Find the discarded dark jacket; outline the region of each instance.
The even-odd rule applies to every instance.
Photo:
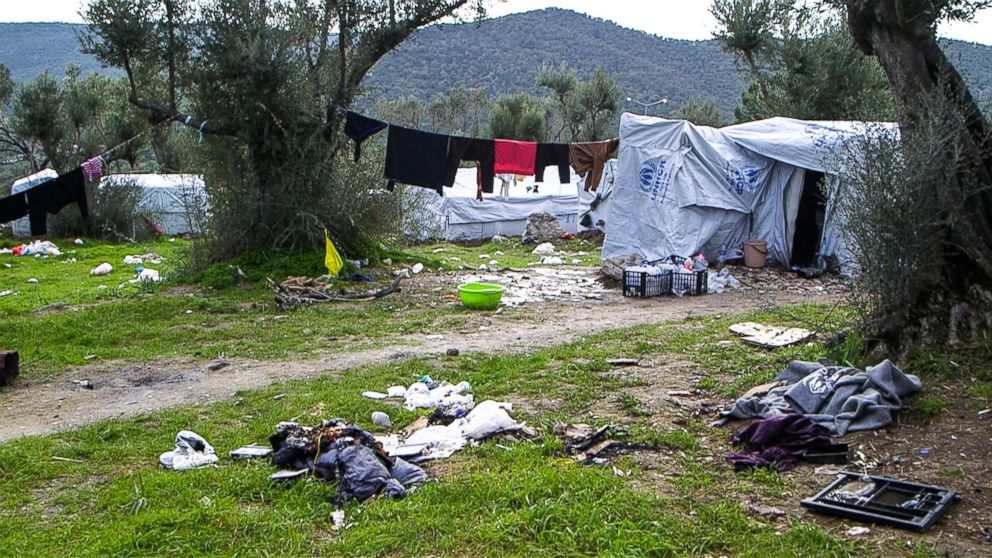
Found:
[[[784,471],[792,468],[801,460],[804,453],[810,449],[833,445],[834,441],[826,429],[815,424],[807,418],[799,415],[784,415],[758,421],[739,433],[734,435],[732,439],[733,444],[743,446],[741,450],[726,454],[725,458],[734,465],[736,472],[756,467],[766,467]]]
[[[570,154],[572,167],[579,173],[587,172],[585,179],[585,191],[596,191],[600,182],[605,165],[610,156],[619,149],[619,139],[612,139],[595,142],[579,142],[570,144]]]
[[[486,139],[459,137],[450,137],[449,147],[445,170],[444,185],[448,187],[453,187],[460,161],[478,161],[478,176],[481,181],[481,191],[490,194],[494,192],[495,162],[495,140]]]
[[[354,141],[354,161],[358,162],[361,155],[361,147],[363,142],[370,137],[380,132],[389,125],[385,122],[374,119],[349,111],[346,114],[346,118],[344,130],[345,135]]]
[[[545,167],[553,165],[558,165],[559,183],[566,184],[570,183],[570,147],[568,144],[546,143],[539,143],[536,148],[535,165],[535,182],[544,182]]]
[[[388,180],[387,189],[393,190],[396,182],[432,189],[436,191],[439,195],[443,195],[444,176],[447,160],[449,136],[389,125],[384,175]]]
[[[848,432],[879,429],[891,423],[893,413],[902,408],[902,398],[923,389],[919,377],[905,373],[888,360],[864,371],[855,368],[826,365],[812,362],[794,361],[774,379],[787,381],[787,385],[774,388],[762,396],[738,400],[720,414],[726,418],[768,418],[785,414],[801,414],[840,437]]]
[[[88,218],[88,205],[84,183],[84,176],[82,168],[78,167],[69,172],[26,191],[28,210],[32,236],[45,235],[47,231],[47,214],[58,214],[63,207],[72,203],[77,204],[84,219]]]

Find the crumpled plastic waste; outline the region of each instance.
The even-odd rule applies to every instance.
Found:
[[[156,270],[148,268],[143,268],[139,273],[137,279],[141,282],[160,282],[161,278],[160,273]]]
[[[124,265],[131,265],[146,264],[158,265],[162,263],[163,258],[155,253],[149,253],[141,255],[126,255],[123,260]]]
[[[561,257],[553,256],[543,256],[540,260],[540,265],[563,265],[564,261]]]
[[[471,385],[467,382],[460,382],[455,385],[448,383],[437,384],[436,387],[430,388],[430,382],[417,381],[411,385],[404,394],[405,401],[404,407],[411,411],[418,408],[433,409],[465,404],[470,404],[474,402]]]
[[[457,419],[446,425],[427,426],[416,431],[402,441],[395,437],[380,439],[384,442],[386,451],[391,454],[403,452],[407,448],[413,447],[418,451],[416,455],[408,456],[408,460],[415,463],[435,459],[446,459],[469,444],[473,440],[478,441],[498,433],[522,429],[526,424],[514,421],[506,411],[512,409],[512,404],[488,400],[479,404],[464,417]]]
[[[741,290],[741,284],[730,272],[729,268],[724,268],[717,272],[709,272],[707,277],[708,283],[708,292],[711,294],[722,294],[726,289]]]
[[[535,248],[532,253],[535,255],[549,256],[555,254],[555,246],[551,243],[542,243]]]
[[[10,252],[16,256],[59,256],[63,253],[55,244],[49,241],[35,241],[28,244],[24,244],[14,247]]]
[[[92,269],[90,273],[91,275],[98,276],[107,275],[113,271],[113,268],[110,263],[104,262]]]
[[[161,454],[159,460],[161,465],[170,470],[182,471],[211,465],[217,462],[218,458],[215,454],[214,449],[203,437],[192,431],[183,430],[178,433],[175,440],[175,449]]]

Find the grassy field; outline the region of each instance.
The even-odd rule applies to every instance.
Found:
[[[715,382],[700,381],[696,387],[716,394],[730,389],[738,378],[765,378],[791,358],[817,355],[822,349],[811,345],[772,353],[722,345],[731,317],[614,331],[522,355],[467,355],[364,368],[309,382],[294,382],[240,394],[232,402],[178,408],[127,421],[104,422],[66,433],[0,444],[0,549],[18,556],[45,555],[57,548],[60,555],[283,555],[415,556],[598,555],[637,556],[711,555],[760,556],[845,556],[858,553],[859,547],[806,522],[776,523],[749,516],[740,505],[742,495],[781,495],[790,482],[776,474],[735,475],[708,455],[704,445],[709,430],[698,418],[681,427],[658,427],[619,402],[614,420],[623,423],[633,439],[651,442],[676,473],[664,492],[636,488],[650,476],[639,463],[622,458],[617,467],[631,472],[631,479],[618,478],[610,467],[584,467],[561,455],[561,444],[548,433],[554,421],[581,418],[588,407],[637,381],[612,373],[606,358],[623,357],[665,360],[693,351]],[[221,453],[248,442],[264,442],[277,422],[295,417],[306,423],[337,415],[369,427],[369,413],[384,405],[359,396],[363,390],[410,382],[424,374],[453,381],[469,380],[479,397],[528,401],[551,398],[562,401],[554,410],[515,414],[543,432],[536,440],[498,447],[490,441],[431,467],[433,480],[401,502],[376,501],[346,509],[351,528],[336,533],[330,527],[332,485],[306,481],[287,486],[272,485],[268,463],[221,461],[221,467],[175,474],[156,467],[157,454],[170,448],[176,431],[189,427],[205,436]],[[395,424],[402,427],[416,416],[397,407],[389,410]],[[805,317],[823,316],[824,307],[800,308]]]

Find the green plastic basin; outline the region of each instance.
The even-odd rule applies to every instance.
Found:
[[[463,305],[469,308],[483,310],[492,310],[498,307],[504,288],[500,285],[485,283],[466,283],[458,286],[459,295]]]

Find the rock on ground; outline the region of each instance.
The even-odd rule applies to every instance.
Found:
[[[563,233],[557,218],[553,215],[548,213],[533,213],[528,219],[522,239],[525,244],[552,241],[559,239]]]

